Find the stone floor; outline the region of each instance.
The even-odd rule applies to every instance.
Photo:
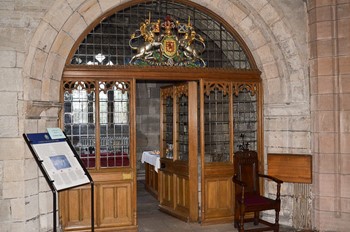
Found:
[[[141,181],[138,184],[138,218],[139,232],[204,232],[232,232],[237,231],[234,227],[232,223],[228,224],[212,225],[206,226],[202,226],[197,223],[188,223],[181,221],[158,210],[158,204],[157,200],[144,190],[144,186]],[[279,232],[294,232],[297,231],[290,228],[281,227]]]

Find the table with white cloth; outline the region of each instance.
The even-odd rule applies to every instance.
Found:
[[[158,171],[160,167],[160,156],[158,152],[152,151],[143,151],[141,159],[141,163],[145,163],[145,189],[150,193],[156,198],[158,199]]]

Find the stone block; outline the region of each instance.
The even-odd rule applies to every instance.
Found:
[[[255,10],[259,12],[267,3],[268,5],[268,1],[266,0],[250,0],[249,3],[251,7],[255,9]]]
[[[22,80],[21,69],[19,68],[0,68],[0,81],[2,84],[0,87],[0,91],[4,92],[5,91],[15,91],[13,92],[23,91],[23,85]]]
[[[15,221],[19,220],[23,220],[25,215],[25,205],[24,198],[15,198],[17,199],[12,199],[10,200],[11,204],[11,214],[12,220],[16,220]]]
[[[19,181],[23,181],[24,177],[24,161],[22,160],[5,160],[4,163],[4,177],[3,181],[6,182]]]
[[[276,10],[273,6],[272,4],[266,4],[260,9],[259,13],[264,20],[268,25],[271,25],[280,19],[281,19],[280,11]]]
[[[268,63],[275,62],[275,59],[273,55],[273,49],[268,45],[270,44],[267,44],[263,46],[257,49],[256,48],[256,53],[259,57],[262,63]]]
[[[1,104],[0,112],[0,116],[17,116],[18,112],[17,111],[17,92],[0,92],[0,106]]]
[[[323,173],[335,173],[336,170],[334,165],[329,165],[335,163],[335,154],[331,153],[320,153],[318,156],[318,161],[317,163],[319,171]]]
[[[338,38],[347,38],[347,40],[350,36],[350,19],[342,19],[337,21],[338,31]]]
[[[336,9],[337,11],[337,19],[349,18],[350,12],[350,5],[349,1],[345,0],[347,1],[344,1],[344,4],[338,4]]]
[[[333,93],[334,89],[334,77],[332,76],[319,76],[317,79],[318,83],[317,84],[317,93],[320,94],[328,94]]]
[[[39,217],[35,217],[30,219],[25,222],[26,232],[38,232],[53,231],[51,230],[40,230],[40,222]]]
[[[67,1],[70,6],[74,11],[79,7],[80,7],[80,5],[84,2],[86,1],[84,0],[67,0]]]
[[[340,56],[339,59],[339,72],[341,75],[344,74],[350,74],[350,55],[343,57]]]
[[[73,11],[70,6],[66,1],[54,1],[50,8],[50,9],[45,15],[43,19],[55,28],[56,31],[59,31],[62,27],[66,21],[68,17],[72,14]]]
[[[324,5],[326,6],[323,6],[315,8],[316,12],[316,20],[317,22],[328,21],[332,20],[333,14],[332,10],[332,6],[328,5]]]
[[[14,138],[19,136],[18,124],[18,120],[17,116],[0,116],[0,137]]]
[[[33,195],[38,194],[38,189],[39,191],[38,184],[38,180],[36,179],[29,179],[25,181],[25,196],[29,196]]]
[[[0,160],[4,161],[7,160],[16,160],[21,159],[23,158],[24,148],[24,142],[22,138],[1,138],[0,141],[0,151],[1,149],[0,156]]]
[[[118,1],[114,0],[100,0],[99,3],[102,11],[105,12],[119,5],[120,5],[121,2],[125,2],[126,1],[116,0]]]
[[[274,62],[271,63],[263,64],[263,68],[262,72],[264,72],[267,79],[271,79],[278,78],[279,76],[279,70],[278,65]]]
[[[23,179],[28,180],[37,179],[38,175],[38,173],[39,169],[37,164],[33,157],[29,157],[31,158],[26,158],[24,161],[24,168],[25,178]]]
[[[30,196],[27,196],[25,199],[25,218],[28,220],[36,218],[39,214],[39,209],[38,204],[39,206],[39,200],[38,195],[34,195]]]
[[[238,25],[239,28],[245,32],[245,34],[248,34],[255,29],[256,29],[256,27],[255,23],[254,23],[252,18],[249,17],[245,17]]]
[[[63,72],[66,60],[65,58],[59,55],[54,53],[50,53],[46,61],[45,69],[43,75],[44,79],[50,79],[58,81],[60,81],[62,76],[62,72]]]
[[[347,56],[345,55],[349,56],[350,54],[350,47],[349,38],[350,36],[346,37],[338,38],[338,48],[339,46],[338,50],[339,56]],[[349,29],[350,31],[350,28]]]
[[[17,181],[19,182],[3,182],[3,198],[6,199],[12,199],[19,198],[23,197],[24,193],[24,183],[21,181]]]
[[[345,74],[340,76],[340,92],[343,93],[350,93],[350,76],[349,74]]]
[[[0,46],[0,50],[13,50],[18,51],[25,52],[29,43],[30,38],[32,38],[32,32],[26,28],[0,28],[0,39],[1,43]]]
[[[24,65],[26,56],[24,52],[17,52],[16,55],[16,67],[18,68],[22,68]]]
[[[334,112],[330,111],[319,111],[318,115],[319,129],[320,132],[334,132],[335,130],[334,120],[335,120],[334,116]]]
[[[340,177],[339,175],[340,181],[340,197],[349,197],[350,189],[350,175],[341,175],[344,173],[340,173]]]
[[[268,43],[268,42],[265,37],[265,36],[262,31],[258,28],[254,30],[247,36],[250,38],[253,45],[255,49],[260,47]]]
[[[318,145],[319,151],[320,153],[331,154],[335,154],[334,133],[320,133],[319,136],[319,147]],[[320,171],[322,171],[321,169]]]
[[[316,23],[317,37],[319,39],[331,39],[333,36],[333,22],[331,21],[321,21],[323,22],[318,22]]]
[[[9,200],[1,200],[0,203],[0,222],[5,222],[11,220],[11,201]],[[2,228],[1,224],[0,223],[0,228]]]
[[[318,58],[317,62],[318,64],[317,74],[320,76],[329,76],[333,75],[334,71],[334,62],[333,58],[329,57],[326,57],[322,58]]]
[[[342,154],[343,153],[350,154],[350,143],[347,141],[350,141],[350,134],[348,133],[342,133],[341,136],[340,141],[341,139],[340,145],[340,149]]]
[[[233,24],[235,25],[239,24],[242,20],[248,16],[249,12],[249,10],[248,10],[243,6],[239,4],[236,4],[232,2],[227,2],[228,6],[222,9],[225,11],[226,19],[229,20],[231,19]]]
[[[335,183],[335,178],[334,174],[328,174],[320,173],[319,176],[320,180],[319,184],[320,184],[319,194],[322,196],[326,196],[331,197],[335,196],[335,193],[336,191],[334,187],[334,184],[329,184],[331,183]]]
[[[48,231],[52,231],[53,225],[53,218],[52,213],[50,214],[40,215],[39,217],[40,231],[44,231],[42,232]],[[58,231],[60,231],[59,228]],[[58,218],[57,221],[59,220]]]
[[[292,37],[291,31],[287,27],[283,20],[279,20],[272,25],[271,26],[272,31],[275,37],[278,41],[283,41],[288,39]]]
[[[0,67],[10,67],[8,68],[15,67],[16,65],[16,52],[14,51],[4,51],[0,50]]]
[[[87,25],[82,15],[77,12],[74,12],[69,18],[66,22],[63,27],[63,30],[67,32],[74,40],[77,40],[83,33],[87,26]]]
[[[345,133],[349,133],[350,131],[350,111],[341,111],[340,114],[340,132]]]
[[[31,45],[36,48],[38,48],[34,51],[37,52],[36,50],[40,49],[43,52],[47,53],[50,51],[52,44],[56,37],[58,33],[56,29],[46,21],[41,21],[41,22],[38,26],[37,30],[31,42]]]
[[[97,0],[88,0],[84,2],[77,10],[84,18],[84,19],[88,26],[89,25],[102,14],[102,12],[99,4]]]
[[[50,52],[53,52],[63,57],[61,58],[66,58],[70,52],[75,42],[66,31],[60,31],[55,40],[53,44]]]
[[[302,131],[300,132],[291,132],[291,136],[290,141],[291,139],[289,146],[293,147],[294,148],[310,148],[310,132],[306,131],[307,132],[302,132]]]
[[[317,95],[317,101],[316,110],[323,111],[330,111],[334,109],[334,100],[335,96],[332,94],[324,94],[320,95]]]
[[[25,78],[24,81],[24,89],[34,89],[37,91],[25,91],[25,95],[26,94],[28,95],[23,97],[26,99],[31,100],[41,100],[41,89],[42,81],[40,80],[33,79],[29,78]]]
[[[39,211],[41,215],[46,214],[47,214],[53,211],[53,196],[51,191],[49,192],[40,192],[39,195],[39,200],[40,198],[39,205]]]
[[[333,56],[333,45],[334,41],[330,39],[322,39],[317,41],[317,57],[329,57]]]

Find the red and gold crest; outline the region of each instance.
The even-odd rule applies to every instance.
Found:
[[[162,41],[162,45],[163,45],[161,48],[163,53],[166,57],[171,58],[175,56],[177,54],[178,44],[176,39],[175,36],[165,36]]]

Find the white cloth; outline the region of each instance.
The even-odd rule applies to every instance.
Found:
[[[155,153],[152,151],[144,151],[142,154],[141,162],[144,163],[146,162],[147,163],[154,166],[154,169],[157,173],[160,166],[160,155]]]

